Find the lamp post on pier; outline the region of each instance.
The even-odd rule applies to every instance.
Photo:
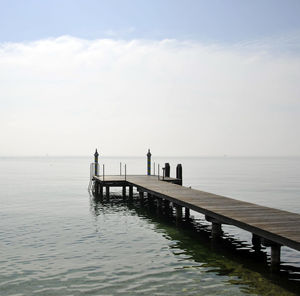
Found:
[[[95,170],[95,176],[98,176],[98,166],[99,166],[98,162],[98,158],[99,154],[97,150],[97,148],[94,155]]]
[[[147,158],[147,175],[151,175],[151,156],[150,149],[148,149]]]

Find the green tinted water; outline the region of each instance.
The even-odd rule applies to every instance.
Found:
[[[191,221],[178,221],[172,216],[166,217],[155,208],[141,205],[137,200],[132,203],[123,202],[120,198],[120,192],[116,192],[109,201],[101,201],[90,196],[87,191],[89,159],[85,158],[28,158],[26,159],[1,159],[0,174],[0,217],[1,221],[0,236],[0,295],[276,295],[299,295],[299,253],[288,249],[283,249],[283,263],[280,275],[270,274],[267,260],[269,256],[267,249],[257,254],[252,251],[248,234],[229,226],[224,227],[225,236],[216,246],[209,238],[209,225],[202,216],[192,213],[196,218]],[[200,167],[206,166],[220,170],[222,162],[194,159]],[[290,190],[284,191],[287,199],[299,203],[294,197],[298,187],[282,183]],[[232,188],[236,195],[242,194],[245,188],[250,188],[252,184],[240,182],[240,186],[235,183]],[[213,186],[212,175],[208,170],[206,181],[199,175],[199,186]],[[144,159],[129,159],[132,170],[144,163]],[[261,193],[252,195],[265,197],[263,202],[268,203],[268,184]],[[185,181],[197,186],[194,170],[193,178],[188,179],[188,171]],[[221,188],[220,175],[216,174],[216,190]],[[255,166],[259,166],[262,160],[266,166],[268,160],[255,159]],[[245,161],[233,161],[231,172],[236,170],[236,165]],[[224,190],[229,190],[228,174],[225,183]],[[272,168],[274,180],[278,177]],[[237,182],[241,177],[231,178]],[[257,187],[263,186],[257,181]],[[226,163],[226,170],[231,166]],[[248,189],[246,196],[251,194]],[[276,204],[281,207],[281,201]]]

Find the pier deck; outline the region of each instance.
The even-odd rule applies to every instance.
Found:
[[[250,232],[268,245],[272,247],[272,258],[275,263],[280,259],[280,246],[284,245],[296,250],[300,251],[300,215],[298,214],[259,205],[230,198],[186,187],[171,183],[176,181],[176,179],[169,178],[168,183],[161,180],[156,176],[144,176],[133,175],[127,176],[125,181],[124,176],[105,176],[104,181],[102,177],[93,177],[99,187],[106,188],[112,186],[123,186],[136,187],[139,192],[145,192],[157,199],[163,199],[172,202],[175,207],[184,207],[206,215],[207,220],[211,222],[215,225],[228,224],[233,225]]]

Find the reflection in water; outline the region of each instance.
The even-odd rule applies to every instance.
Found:
[[[162,233],[164,237],[172,242],[171,247],[174,255],[182,255],[194,261],[196,266],[207,273],[213,273],[217,276],[228,276],[227,285],[231,285],[238,286],[241,292],[247,295],[300,295],[300,272],[299,268],[285,265],[278,274],[271,274],[267,261],[267,255],[265,249],[258,251],[254,251],[250,245],[242,241],[240,241],[225,233],[221,239],[213,243],[210,237],[210,226],[206,223],[205,219],[194,219],[194,218],[178,220],[170,210],[160,210],[153,205],[141,204],[135,197],[131,202],[123,200],[119,195],[111,196],[109,200],[95,197],[91,197],[90,208],[96,220],[98,216],[112,211],[123,213],[125,207],[130,210],[132,214],[146,220],[155,226],[155,231]],[[219,293],[222,292],[223,287],[219,287]]]

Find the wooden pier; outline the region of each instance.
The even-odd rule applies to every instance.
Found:
[[[103,197],[105,188],[105,195],[109,197],[110,187],[123,187],[123,196],[126,196],[128,186],[128,197],[132,199],[134,186],[139,193],[140,200],[148,199],[156,202],[157,206],[162,207],[174,207],[178,218],[183,217],[183,207],[185,210],[184,217],[188,218],[191,210],[205,215],[206,220],[212,223],[212,239],[218,239],[222,234],[222,224],[227,224],[235,226],[252,233],[252,241],[254,249],[260,250],[261,244],[271,247],[271,267],[274,271],[279,269],[280,263],[280,250],[281,246],[286,246],[296,250],[300,251],[300,215],[298,214],[259,205],[230,198],[182,186],[182,173],[178,172],[181,178],[162,177],[149,175],[107,176],[94,176],[94,191],[96,195]]]

